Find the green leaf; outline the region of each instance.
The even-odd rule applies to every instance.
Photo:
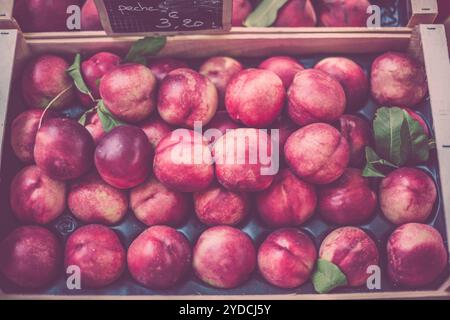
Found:
[[[366,152],[366,159],[368,163],[375,164],[379,164],[385,166],[387,166],[393,168],[398,168],[398,166],[390,162],[379,157],[375,151],[369,146],[366,146],[365,150]]]
[[[67,71],[70,76],[74,81],[74,83],[77,89],[81,92],[88,95],[94,102],[95,100],[92,94],[83,79],[81,71],[81,54],[77,53],[74,60],[73,64],[67,69]]]
[[[365,177],[370,177],[381,178],[385,177],[384,173],[382,172],[380,167],[397,168],[399,167],[396,165],[384,159],[380,158],[377,154],[371,147],[367,146],[365,149],[366,161],[366,165],[363,171],[362,175]]]
[[[83,114],[78,121],[81,125],[85,126],[87,121],[87,117],[93,112],[96,111],[97,107],[93,107],[95,108],[92,108],[83,113]]]
[[[364,177],[372,178],[370,177],[377,178],[384,178],[385,176],[382,172],[378,171],[373,164],[369,163],[367,163],[363,170],[362,175]]]
[[[428,137],[425,131],[418,121],[414,120],[405,110],[403,110],[406,121],[406,133],[408,136],[407,140],[409,149],[409,160],[415,163],[426,162],[429,157],[429,152],[430,150]]]
[[[317,263],[317,268],[315,272],[312,277],[312,281],[316,292],[323,294],[323,293],[327,293],[338,287],[343,286],[347,284],[347,279],[344,273],[340,270],[338,266],[328,261],[323,259],[319,259]]]
[[[389,161],[398,166],[404,165],[408,157],[408,146],[405,142],[406,138],[404,128],[406,126],[406,122],[403,110],[396,107],[384,107],[377,110],[374,122],[374,133],[376,149],[377,152],[380,157]]]
[[[282,8],[287,2],[289,0],[263,0],[258,6],[247,18],[244,22],[244,25],[248,27],[268,27],[272,25],[276,21],[278,10]]]
[[[147,61],[145,57],[155,55],[165,46],[166,42],[166,37],[146,37],[137,41],[133,44],[125,58],[125,62],[129,62],[141,64],[146,65]]]
[[[83,126],[85,126],[87,121],[87,113],[84,113],[80,118],[78,122]]]
[[[110,132],[114,127],[119,126],[124,124],[124,123],[116,119],[115,118],[106,107],[104,104],[103,100],[100,100],[97,107],[97,113],[98,115],[103,128],[106,133]]]

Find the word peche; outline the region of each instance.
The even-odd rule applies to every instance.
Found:
[[[125,12],[158,12],[159,10],[159,8],[152,6],[144,6],[139,2],[137,2],[136,6],[128,5],[118,5],[118,11],[120,11],[122,15],[125,15]]]
[[[137,2],[136,6],[130,5],[118,5],[117,10],[123,15],[130,13],[139,12],[144,13],[163,12],[167,12],[167,18],[160,18],[156,28],[161,29],[173,28],[177,30],[180,26],[173,22],[180,20],[182,27],[189,28],[196,28],[200,27],[204,25],[203,21],[188,19],[190,18],[180,19],[179,12],[175,10],[169,11],[169,8],[163,6],[159,7],[151,6],[145,6],[138,2]]]

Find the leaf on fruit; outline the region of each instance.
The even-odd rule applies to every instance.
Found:
[[[347,284],[347,279],[344,273],[340,270],[338,266],[328,261],[323,259],[319,259],[317,263],[317,268],[315,272],[312,277],[312,281],[316,292],[323,294],[323,293],[327,293],[338,287],[343,286]]]
[[[87,121],[87,115],[85,112],[80,118],[78,122],[83,126],[85,126]]]
[[[89,96],[92,100],[92,101],[96,101],[95,100],[93,96],[85,82],[82,76],[81,69],[81,56],[78,52],[76,55],[73,63],[67,70],[68,73],[73,80],[76,87],[80,92],[85,94]]]
[[[396,166],[401,166],[407,164],[415,164],[427,161],[429,157],[429,153],[432,148],[432,144],[423,128],[419,122],[411,117],[406,110],[396,107],[384,107],[377,110],[373,125],[374,129],[376,152],[381,159],[385,159]]]
[[[429,157],[430,146],[428,137],[425,131],[418,121],[414,120],[405,110],[403,110],[406,121],[406,128],[409,139],[407,139],[409,150],[410,160],[415,163],[422,162],[426,162]]]
[[[106,107],[104,104],[103,100],[100,100],[97,107],[97,113],[98,115],[103,128],[106,133],[110,132],[113,128],[124,124],[124,123],[116,119],[115,118]]]
[[[83,113],[81,117],[80,117],[78,121],[81,125],[85,126],[87,121],[88,116],[92,113],[96,111],[97,107],[93,108],[92,108]]]
[[[141,64],[146,65],[148,56],[156,55],[159,51],[163,49],[166,43],[166,37],[146,37],[137,41],[133,44],[125,58],[125,62],[129,62]]]
[[[272,25],[276,20],[279,9],[283,7],[289,0],[263,0],[253,12],[248,16],[244,22],[245,27],[268,27]]]
[[[363,171],[362,175],[365,177],[370,177],[381,178],[385,177],[384,173],[380,171],[382,167],[394,168],[398,168],[399,167],[390,162],[379,157],[375,151],[370,147],[367,146],[365,150],[366,158],[366,165]]]
[[[408,149],[403,140],[408,138],[404,134],[405,119],[403,110],[396,107],[385,107],[378,109],[374,121],[374,133],[376,149],[377,153],[381,158],[386,159],[398,166],[402,165],[406,162]]]

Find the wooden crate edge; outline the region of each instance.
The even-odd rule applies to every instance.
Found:
[[[437,0],[410,0],[408,3],[408,8],[410,13],[410,17],[406,27],[412,28],[421,24],[432,24],[437,17],[438,13],[438,7]]]
[[[450,82],[450,64],[445,33],[445,29],[443,25],[421,25],[417,30],[420,34],[425,66],[427,73],[435,134],[436,146],[438,154],[440,175],[441,189],[447,229],[447,240],[450,241],[450,132],[448,125],[450,122],[450,92],[447,87]]]
[[[230,296],[226,295],[222,296],[132,296],[128,297],[112,296],[93,296],[91,297],[97,299],[191,299],[221,299],[225,298],[230,299],[315,299],[319,300],[332,299],[397,299],[420,298],[439,298],[446,297],[450,298],[450,293],[447,292],[449,279],[445,282],[443,286],[437,290],[433,291],[415,291],[389,292],[379,293],[381,292],[363,293],[316,295],[279,295],[257,296],[253,295],[241,296]],[[430,26],[421,26],[418,35],[421,40],[423,52],[423,57],[427,68],[427,72],[433,72],[432,79],[438,79],[438,76],[433,73],[440,69],[439,74],[446,69],[427,66],[427,64],[434,62],[430,60],[429,55],[436,50],[433,46],[434,41],[442,42],[442,32],[443,26],[438,26],[432,25]],[[14,295],[2,294],[0,291],[0,299],[19,299],[23,298],[30,299],[72,299],[81,298],[85,299],[91,296],[63,296],[35,295]],[[341,35],[331,34],[328,36],[339,39],[350,39],[355,38],[350,35]],[[427,33],[431,30],[438,30],[439,34],[431,38]],[[447,232],[450,232],[449,222],[450,220],[449,213],[447,210],[446,214],[447,228]],[[317,34],[295,36],[306,39],[315,37]],[[26,56],[29,52],[18,50],[18,54]],[[234,35],[233,37],[241,38],[245,39],[249,35],[238,36]],[[447,94],[444,102],[449,102]],[[192,36],[194,39],[203,36]],[[276,35],[268,38],[274,38],[279,37]],[[432,98],[432,104],[437,100]],[[369,38],[374,38],[372,34]],[[119,40],[111,38],[109,40]],[[430,95],[435,94],[430,91]],[[79,41],[87,41],[85,39],[81,40]],[[450,107],[450,103],[446,104]],[[13,32],[9,29],[8,32]],[[378,36],[383,38],[383,35]]]

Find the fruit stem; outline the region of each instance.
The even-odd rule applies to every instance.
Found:
[[[44,111],[41,116],[39,123],[38,130],[41,128],[43,120],[47,112],[58,99],[71,89],[73,88],[73,84],[71,84],[63,90],[56,96],[51,100],[44,110]]]

